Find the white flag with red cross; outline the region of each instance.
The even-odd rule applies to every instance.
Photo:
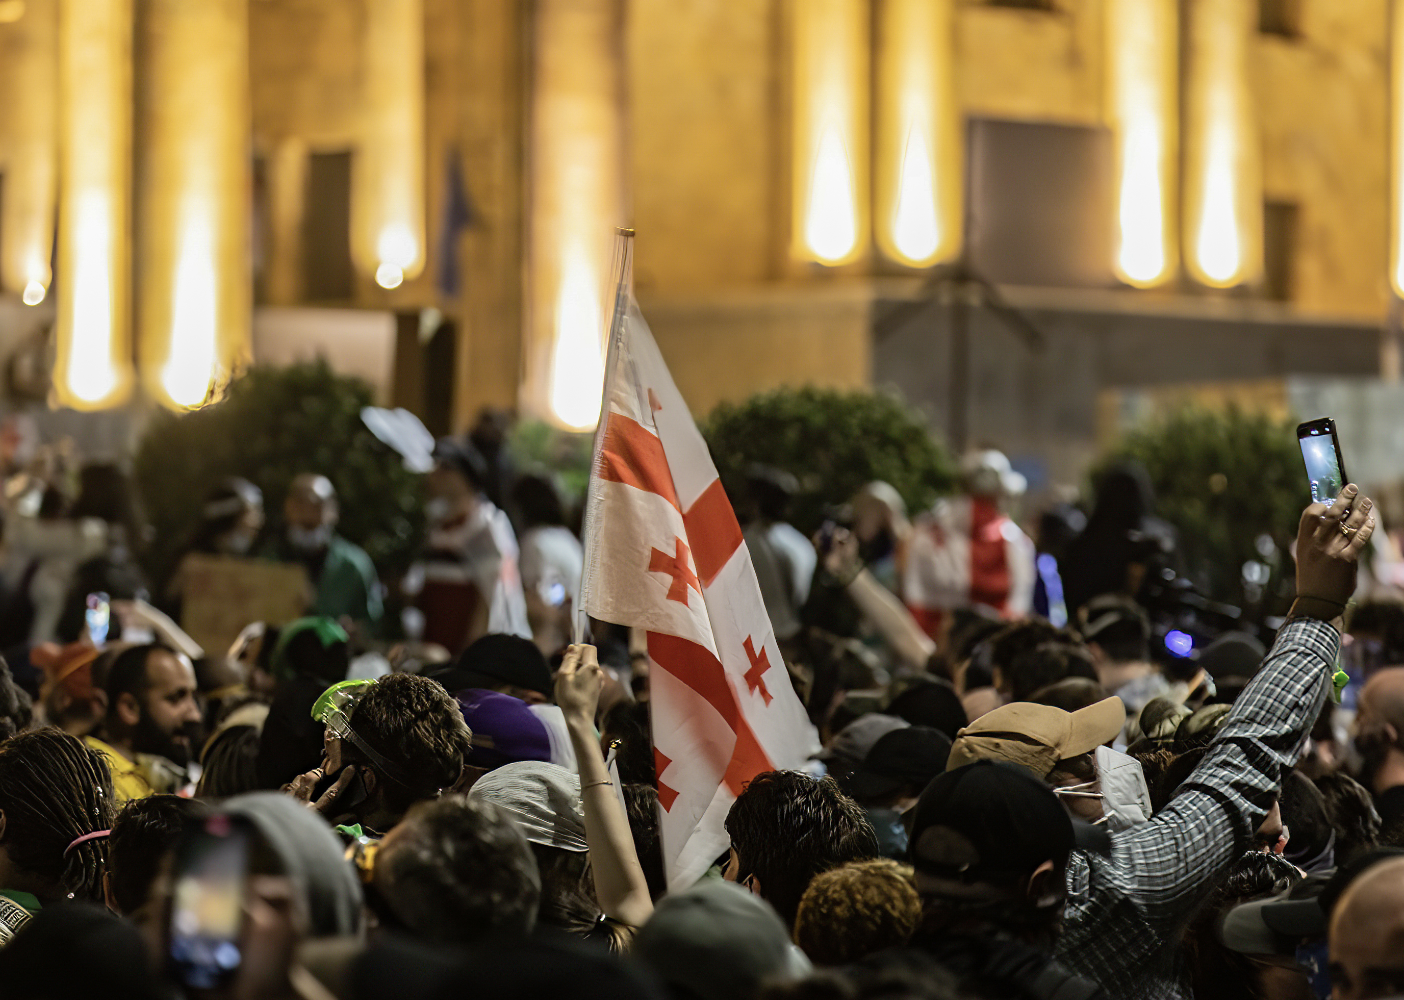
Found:
[[[661,814],[662,842],[670,890],[690,886],[729,846],[723,820],[739,791],[757,773],[800,766],[817,745],[812,726],[792,686],[774,638],[747,547],[708,450],[633,299],[614,321],[585,522],[584,610],[599,620],[647,630],[650,660],[650,707]]]

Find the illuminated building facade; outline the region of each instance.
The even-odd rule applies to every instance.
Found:
[[[120,0],[0,1],[0,95],[39,94],[0,102],[0,285],[8,302],[56,310],[59,345],[101,343],[56,387],[70,405],[101,406],[135,392],[169,406],[196,406],[223,375],[247,361],[262,310],[337,306],[395,315],[397,363],[447,385],[435,429],[463,429],[483,405],[513,408],[574,428],[591,425],[614,226],[635,228],[635,288],[683,392],[698,411],[781,384],[896,385],[942,424],[952,378],[969,382],[971,433],[1032,452],[1054,435],[1089,441],[1097,394],[1110,385],[1283,374],[1307,368],[1312,340],[1331,330],[1331,371],[1362,374],[1377,369],[1380,333],[1404,284],[1404,97],[1399,0]],[[984,306],[988,280],[1046,336],[1041,352],[1010,336]],[[99,69],[132,99],[91,128]],[[952,372],[952,306],[967,310],[968,368]],[[930,308],[900,325],[887,322],[895,303],[927,297]],[[81,75],[64,58],[83,45],[103,56]],[[399,402],[422,404],[427,392],[397,375]]]

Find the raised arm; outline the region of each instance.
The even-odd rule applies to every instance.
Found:
[[[555,680],[555,698],[565,717],[579,768],[587,839],[597,898],[604,915],[635,928],[642,926],[653,912],[650,893],[637,854],[629,823],[604,762],[594,725],[595,713],[605,678],[592,645],[571,645]]]
[[[1238,698],[1221,732],[1173,801],[1151,821],[1113,837],[1113,881],[1137,885],[1136,902],[1145,919],[1170,931],[1186,921],[1207,888],[1242,854],[1279,793],[1283,772],[1297,763],[1307,735],[1330,690],[1339,647],[1342,612],[1355,587],[1357,561],[1375,526],[1371,502],[1348,485],[1330,508],[1315,503],[1302,514],[1297,543],[1297,600],[1262,669]]]
[[[823,560],[825,570],[845,586],[846,591],[867,620],[880,634],[902,661],[917,670],[924,669],[936,646],[901,601],[867,570],[859,557],[857,539],[846,531],[836,535]]]

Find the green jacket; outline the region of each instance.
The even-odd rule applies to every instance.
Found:
[[[324,615],[335,619],[345,616],[357,622],[370,625],[372,633],[376,630],[383,616],[381,590],[376,571],[371,559],[363,549],[338,535],[332,535],[320,571],[312,580],[316,590],[315,600],[307,615]],[[278,543],[267,556],[281,562],[306,564],[307,560],[284,543]]]

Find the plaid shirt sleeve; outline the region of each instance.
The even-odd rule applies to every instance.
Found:
[[[1099,982],[1111,996],[1126,998],[1189,997],[1178,953],[1178,942],[1185,925],[1216,881],[1247,848],[1279,790],[1283,772],[1297,762],[1307,735],[1329,692],[1331,671],[1339,650],[1339,634],[1327,623],[1299,618],[1284,624],[1262,669],[1239,697],[1220,734],[1172,803],[1148,822],[1114,835],[1109,858],[1075,852],[1068,871],[1069,897],[1058,955],[1070,968]]]

